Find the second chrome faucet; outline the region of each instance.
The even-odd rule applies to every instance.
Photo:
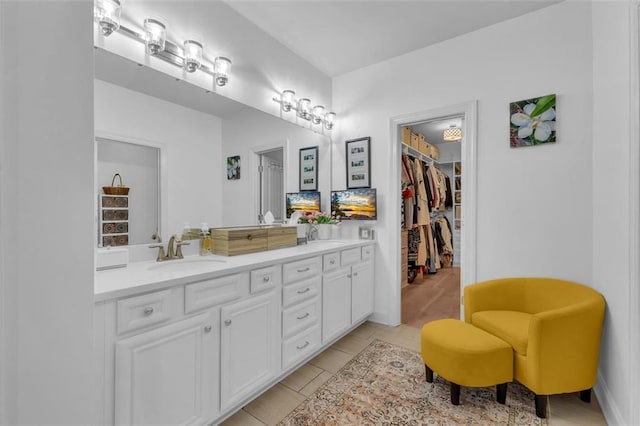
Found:
[[[166,255],[162,244],[149,245],[149,248],[158,248],[158,254],[156,260],[157,262],[178,259],[183,259],[182,246],[191,244],[188,242],[182,241],[181,237],[177,235],[172,235],[167,245],[167,250]]]

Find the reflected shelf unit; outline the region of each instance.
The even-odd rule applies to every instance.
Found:
[[[99,194],[98,205],[99,226],[98,227],[98,243],[101,247],[128,245],[129,231],[129,195],[117,195]]]

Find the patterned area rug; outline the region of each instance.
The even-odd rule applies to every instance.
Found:
[[[547,425],[547,420],[536,418],[533,393],[517,383],[508,384],[507,403],[503,405],[496,402],[495,387],[485,388],[461,388],[460,405],[455,406],[450,403],[449,383],[434,375],[434,383],[426,383],[424,365],[420,354],[386,342],[375,340],[278,424],[299,426],[308,425],[446,425],[471,424],[486,425],[490,424],[511,425]]]

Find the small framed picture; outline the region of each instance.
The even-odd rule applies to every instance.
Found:
[[[236,180],[240,179],[240,156],[232,156],[227,158],[227,180]]]
[[[300,167],[299,173],[300,179],[299,185],[300,191],[317,191],[318,185],[318,155],[319,149],[317,145],[316,147],[301,148],[299,161]]]
[[[370,137],[360,138],[346,141],[346,155],[347,189],[362,188],[368,188],[371,186],[370,171]]]

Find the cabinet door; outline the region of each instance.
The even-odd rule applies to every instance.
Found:
[[[214,367],[217,359],[215,355],[216,349],[215,327],[208,312],[116,342],[115,377],[115,424],[120,425],[164,424],[179,425],[196,425],[205,424],[218,414],[215,402],[215,376]]]
[[[348,328],[351,324],[351,272],[350,268],[344,268],[334,273],[325,275],[323,279],[322,318],[322,341],[325,343],[335,337]]]
[[[280,341],[279,308],[275,291],[261,296],[258,296],[221,308],[221,409],[225,410],[240,401],[250,393],[255,391],[277,374],[280,362]]]
[[[351,295],[352,299],[351,322],[355,323],[365,318],[373,312],[374,304],[374,295],[372,265],[370,262],[363,262],[363,263],[352,267]]]

